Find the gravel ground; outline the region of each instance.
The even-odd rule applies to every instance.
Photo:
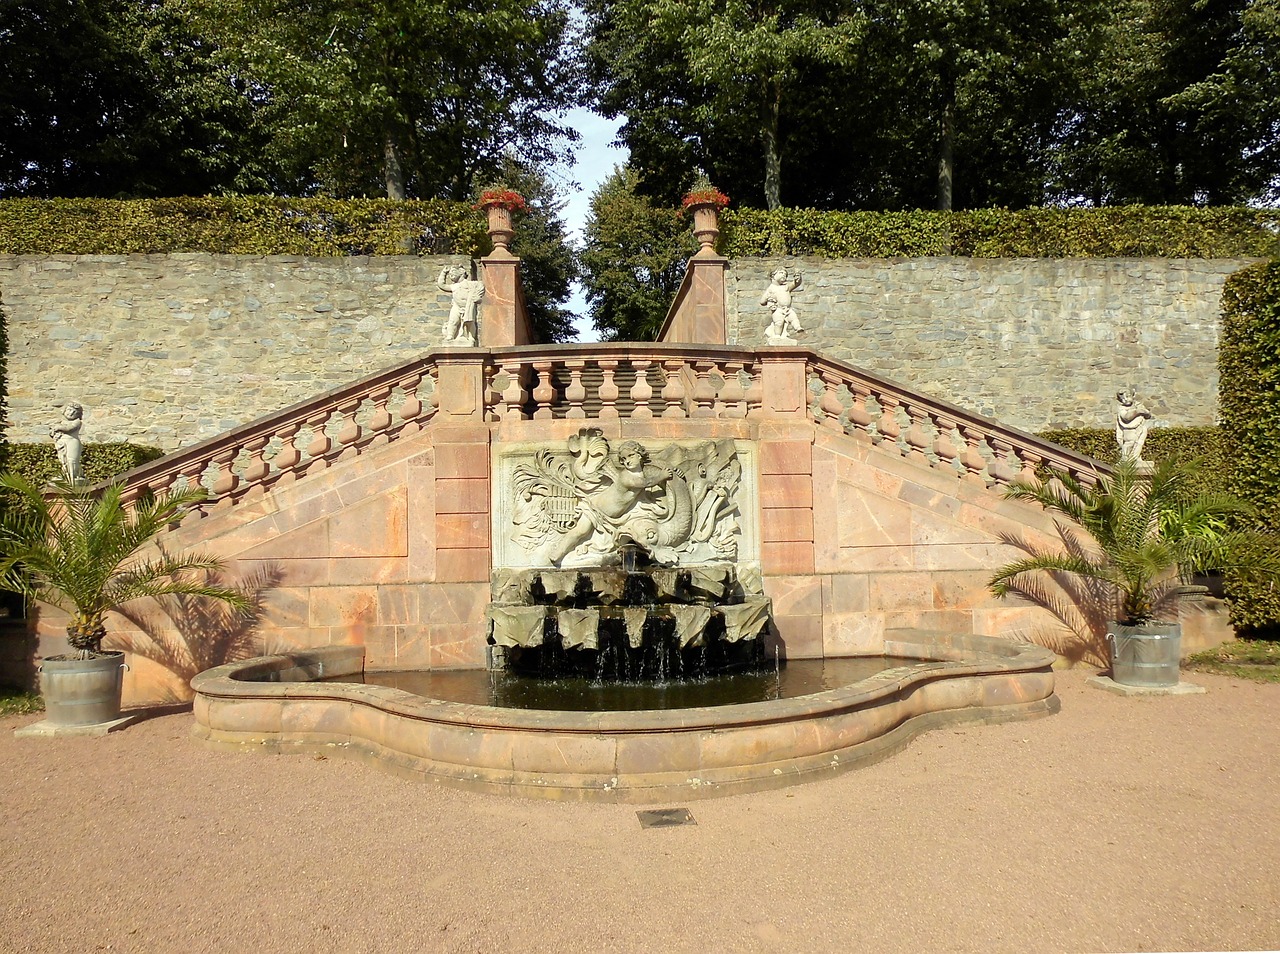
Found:
[[[210,753],[189,739],[190,714],[160,716],[101,740],[16,740],[9,731],[34,717],[1,719],[0,950],[8,952],[175,951],[179,952],[584,951],[1176,951],[1280,948],[1280,687],[1194,673],[1207,695],[1127,699],[1086,687],[1087,670],[1059,674],[1060,714],[1037,721],[929,732],[887,761],[828,780],[776,792],[688,802],[697,826],[641,830],[634,806],[559,804],[475,794],[406,781],[341,758]]]

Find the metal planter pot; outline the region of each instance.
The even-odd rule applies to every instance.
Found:
[[[1111,675],[1114,682],[1135,687],[1168,687],[1178,685],[1180,677],[1181,624],[1177,623],[1155,621],[1130,627],[1112,621],[1109,625],[1108,638],[1111,649]]]
[[[54,657],[43,659],[40,668],[40,690],[46,706],[46,722],[58,726],[83,726],[111,722],[120,718],[123,672],[125,668],[124,652],[110,652],[98,657],[86,660]]]

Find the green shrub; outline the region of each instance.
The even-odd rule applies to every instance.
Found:
[[[1020,210],[984,209],[945,213],[930,211],[894,212],[842,212],[807,209],[730,209],[724,214],[721,253],[730,257],[796,255],[827,257],[907,257],[949,255],[980,258],[1168,257],[1211,258],[1265,257],[1280,251],[1280,210],[1221,207],[1207,208],[1122,206],[1092,209],[1037,208]]]
[[[1176,458],[1185,461],[1197,460],[1201,464],[1190,487],[1195,493],[1228,492],[1227,457],[1221,428],[1215,426],[1193,427],[1158,427],[1150,429],[1143,451],[1144,458],[1157,463]],[[1038,436],[1108,464],[1114,464],[1118,459],[1118,449],[1113,428],[1081,427],[1041,431]]]
[[[388,200],[239,196],[137,200],[75,199],[13,199],[0,201],[0,254],[110,254],[195,252],[226,254],[292,254],[314,256],[386,255],[417,253],[474,255],[489,248],[484,216],[468,203],[434,200],[393,202]]]
[[[1259,510],[1264,528],[1274,533],[1280,532],[1280,262],[1269,262],[1245,268],[1228,279],[1223,290],[1223,321],[1219,347],[1219,400],[1224,436],[1232,450],[1228,480],[1233,492],[1254,504]],[[1271,585],[1228,576],[1227,582],[1233,621],[1243,635],[1280,638],[1280,591]]]
[[[164,452],[157,448],[127,443],[86,443],[83,450],[82,464],[86,480],[93,483],[109,479],[163,456]],[[0,450],[0,470],[16,473],[41,486],[60,476],[60,468],[53,443],[14,443]]]

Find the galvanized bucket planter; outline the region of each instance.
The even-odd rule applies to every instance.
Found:
[[[123,652],[110,652],[91,659],[58,658],[52,657],[43,660],[40,667],[40,690],[46,706],[46,723],[58,726],[83,726],[109,722],[120,719],[123,672],[126,667]]]
[[[1180,677],[1181,624],[1155,621],[1149,623],[1130,626],[1112,622],[1107,635],[1111,650],[1111,675],[1114,682],[1135,687],[1166,687],[1178,685]]]

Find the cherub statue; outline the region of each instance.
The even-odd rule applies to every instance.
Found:
[[[765,290],[760,300],[760,305],[772,308],[772,319],[765,333],[770,344],[794,344],[793,333],[803,332],[797,313],[792,305],[792,293],[802,286],[802,276],[797,272],[789,272],[786,268],[778,267],[772,274],[772,282]]]
[[[470,277],[466,268],[459,266],[446,266],[440,273],[437,282],[439,289],[453,294],[450,312],[443,329],[444,344],[456,346],[475,346],[477,342],[476,332],[479,305],[485,294],[484,282]]]
[[[51,426],[49,432],[55,443],[56,452],[65,479],[72,484],[82,483],[84,479],[82,468],[82,445],[80,434],[83,423],[83,409],[80,404],[73,402],[66,405],[63,410],[62,419]]]
[[[1144,405],[1136,400],[1136,395],[1132,389],[1125,388],[1116,393],[1116,417],[1115,434],[1121,459],[1129,459],[1139,463],[1144,463],[1142,453],[1153,415]]]

